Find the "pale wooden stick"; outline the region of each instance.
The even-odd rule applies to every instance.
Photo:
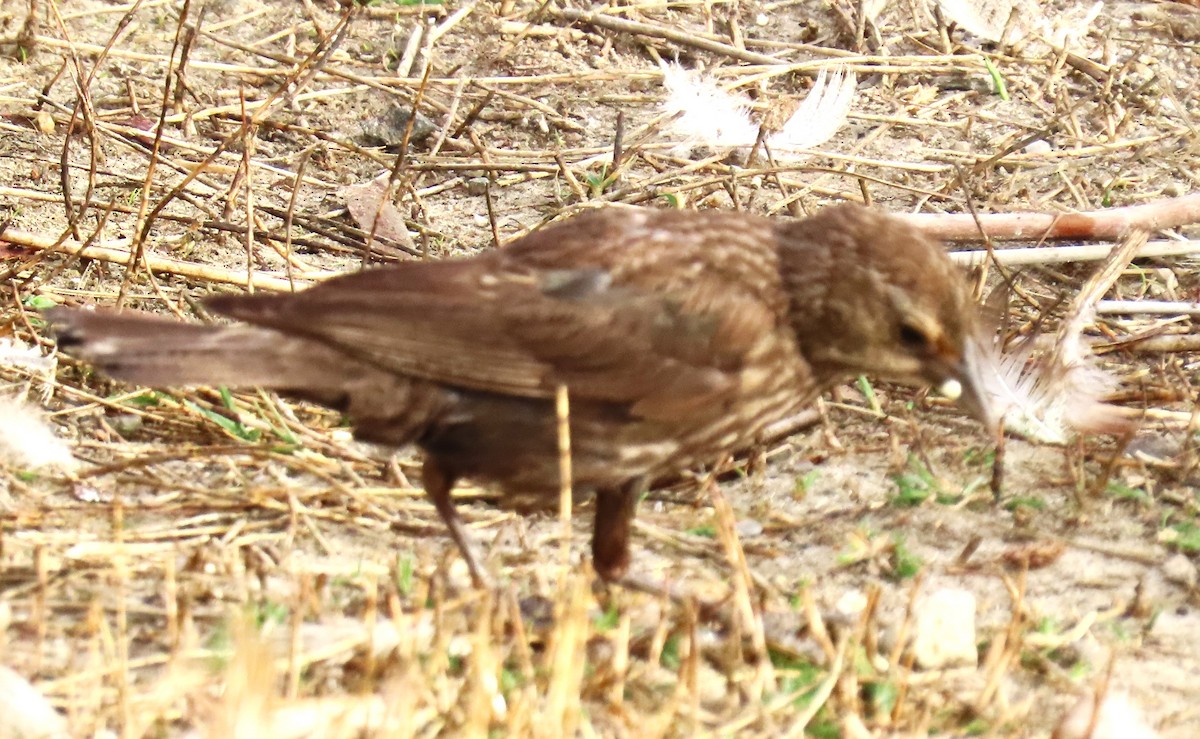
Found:
[[[151,271],[174,274],[206,281],[279,292],[288,292],[293,289],[287,277],[257,272],[247,275],[246,271],[223,268],[149,254],[144,254],[144,263]],[[116,239],[93,245],[85,246],[74,240],[62,240],[12,228],[3,231],[0,242],[6,242],[34,249],[77,256],[126,266],[130,261],[129,239]],[[297,285],[306,285],[336,276],[341,273],[330,271],[308,271],[295,274],[294,280]]]
[[[1164,199],[1139,205],[1076,213],[1012,213],[978,214],[978,224],[972,214],[905,214],[900,217],[920,227],[933,237],[949,241],[981,241],[980,227],[992,240],[1059,239],[1120,240],[1134,230],[1155,231],[1200,222],[1200,192],[1180,197]]]
[[[1186,315],[1193,316],[1200,315],[1200,302],[1153,300],[1100,300],[1097,306],[1097,313],[1104,314],[1153,315]]]
[[[998,263],[1007,266],[1017,266],[1039,264],[1055,264],[1072,262],[1099,261],[1107,258],[1112,250],[1111,244],[1046,247],[1023,247],[992,250]],[[1147,241],[1137,252],[1133,258],[1149,257],[1178,256],[1196,253],[1200,255],[1200,241],[1192,240],[1179,241],[1171,240]],[[988,251],[983,250],[953,252],[949,256],[953,261],[965,267],[978,266],[989,260]]]
[[[569,22],[578,22],[618,32],[664,39],[679,44],[727,56],[736,59],[756,64],[774,65],[785,63],[785,60],[735,47],[721,42],[703,38],[691,32],[667,26],[629,20],[605,14],[569,8],[549,11],[552,15]]]
[[[571,523],[573,498],[572,493],[572,467],[569,416],[569,396],[568,387],[564,384],[559,384],[556,389],[557,438],[559,457],[560,489],[559,512],[562,531],[561,554],[564,570],[564,581],[570,571],[570,558],[572,531]]]

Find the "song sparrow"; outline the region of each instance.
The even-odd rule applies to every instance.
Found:
[[[478,582],[485,576],[449,493],[461,476],[496,485],[503,491],[557,498],[560,480],[554,396],[559,385],[568,388],[574,486],[597,496],[592,546],[595,568],[605,579],[619,578],[627,569],[629,528],[638,496],[652,483],[755,445],[770,425],[798,411],[828,386],[859,374],[946,387],[979,419],[989,421],[969,352],[976,312],[963,279],[935,241],[896,219],[862,206],[840,205],[803,220],[769,219],[745,214],[617,208],[595,210],[527,235],[505,247],[462,259],[408,263],[347,275],[295,294],[217,296],[205,301],[210,310],[243,322],[235,325],[200,325],[129,313],[56,308],[50,315],[61,345],[117,379],[155,386],[215,385],[268,387],[346,412],[360,439],[396,446],[414,442],[424,450],[423,484]]]

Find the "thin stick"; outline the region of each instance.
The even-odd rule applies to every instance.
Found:
[[[281,277],[256,272],[248,277],[244,270],[223,268],[148,254],[143,254],[143,262],[150,271],[174,274],[207,281],[280,292],[291,291],[293,283],[287,276]],[[128,264],[131,254],[128,248],[129,239],[119,239],[106,242],[102,245],[85,245],[70,240],[59,243],[57,239],[16,229],[7,229],[1,241],[40,250],[77,256],[122,265]],[[313,281],[328,279],[341,273],[330,271],[310,271],[294,275],[294,283],[307,285]]]
[[[1153,300],[1101,300],[1097,305],[1097,313],[1104,314],[1155,315],[1184,315],[1193,316],[1200,315],[1200,302]]]
[[[806,737],[806,728],[821,710],[825,707],[842,675],[849,638],[844,637],[839,640],[835,657],[829,669],[828,675],[811,693],[804,708],[798,712],[791,724],[781,735],[785,737]],[[787,697],[793,703],[801,694],[809,689],[806,685]]]
[[[774,680],[769,668],[770,663],[767,657],[767,647],[762,618],[755,610],[752,597],[754,590],[754,584],[736,526],[736,515],[717,485],[714,476],[710,474],[705,483],[714,511],[717,534],[732,571],[730,579],[733,592],[733,602],[738,614],[744,634],[750,637],[751,645],[760,664],[766,671],[764,676],[768,682]]]
[[[1047,247],[1026,247],[998,249],[993,252],[996,261],[1004,266],[1039,265],[1087,261],[1099,261],[1107,258],[1112,250],[1111,245],[1105,244]],[[1157,240],[1147,242],[1138,249],[1133,258],[1175,256],[1200,253],[1200,240]],[[949,255],[952,261],[966,268],[983,264],[990,258],[987,250],[956,251]],[[988,214],[980,214],[985,224]],[[934,229],[933,236],[938,232]]]
[[[1200,192],[1181,197],[1164,199],[1140,205],[1074,213],[1011,213],[979,214],[979,226],[970,214],[908,214],[901,217],[920,227],[932,236],[944,240],[978,240],[981,227],[991,239],[1056,239],[1083,238],[1097,240],[1117,240],[1137,229],[1155,231],[1200,222]]]
[[[429,32],[429,44],[435,43],[443,36],[451,30],[476,8],[479,0],[472,0],[461,7],[440,24]]]
[[[140,192],[134,231],[136,235],[130,250],[130,254],[118,293],[117,306],[122,306],[140,265],[145,263],[145,239],[148,234],[147,224],[150,212],[155,172],[159,164],[165,129],[164,120],[168,110],[172,92],[171,77],[175,76],[180,85],[184,84],[183,76],[176,76],[176,72],[186,68],[190,44],[185,43],[191,2],[184,3],[175,34],[163,85],[158,119]],[[182,46],[183,52],[180,56],[180,68],[176,68],[176,53]],[[203,22],[205,13],[202,7],[197,25]]]
[[[724,55],[731,58],[756,64],[774,65],[785,64],[784,60],[739,48],[731,45],[707,39],[686,31],[654,24],[632,21],[599,13],[568,9],[550,10],[551,15],[570,22],[579,22],[613,31],[664,39],[685,46]]]
[[[556,389],[555,403],[557,424],[557,440],[559,456],[560,489],[559,504],[560,523],[562,528],[561,553],[564,577],[570,572],[570,561],[572,530],[571,520],[573,499],[572,492],[572,467],[569,416],[569,396],[568,387],[564,384],[559,384]]]

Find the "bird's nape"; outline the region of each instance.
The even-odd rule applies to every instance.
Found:
[[[829,208],[812,217],[782,226],[782,269],[793,298],[791,319],[806,360],[829,382],[839,382],[861,374],[916,385],[931,385],[956,401],[980,421],[992,423],[978,373],[977,358],[969,351],[980,331],[968,285],[937,242],[903,221],[861,206],[843,205]]]

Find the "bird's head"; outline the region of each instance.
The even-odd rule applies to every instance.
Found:
[[[783,270],[791,295],[793,321],[801,351],[821,380],[830,384],[858,374],[913,384],[930,384],[956,401],[991,429],[995,422],[981,384],[975,348],[978,336],[977,313],[965,280],[937,242],[900,219],[857,205],[841,205],[781,228]]]

